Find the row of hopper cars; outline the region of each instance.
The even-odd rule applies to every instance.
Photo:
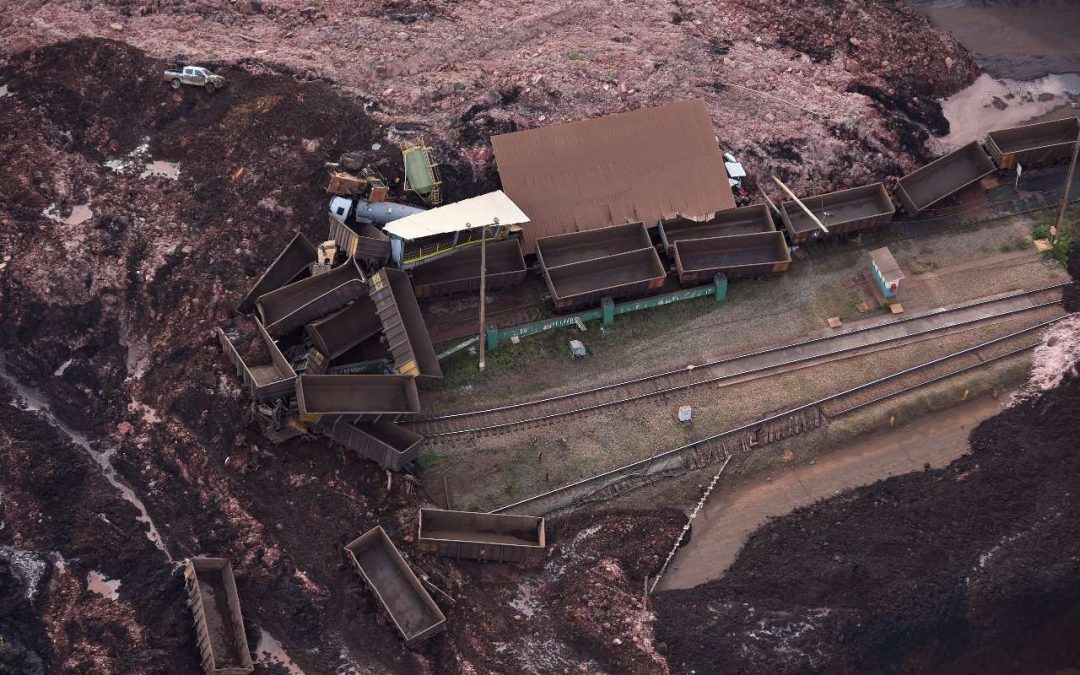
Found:
[[[541,517],[481,513],[436,509],[420,509],[416,546],[422,552],[451,558],[493,562],[517,562],[529,566],[538,564],[542,560],[546,547],[545,521]],[[343,551],[345,558],[374,597],[379,611],[386,616],[407,647],[413,647],[446,630],[446,618],[406,559],[381,526],[376,526],[347,544]],[[245,633],[239,595],[231,562],[225,558],[201,557],[189,558],[184,565],[187,602],[192,612],[197,645],[204,671],[209,675],[245,675],[255,670]]]
[[[1076,117],[990,132],[984,142],[973,142],[945,155],[899,180],[891,197],[883,182],[800,199],[828,229],[828,235],[792,200],[777,205],[779,224],[766,204],[720,211],[704,223],[679,217],[661,222],[658,228],[659,254],[649,228],[640,222],[541,238],[536,241],[537,258],[556,310],[569,311],[597,305],[604,296],[619,300],[650,294],[664,286],[669,272],[660,253],[673,265],[681,285],[707,284],[719,273],[731,278],[768,276],[786,271],[791,262],[789,245],[802,245],[824,236],[847,234],[890,224],[900,207],[911,218],[1000,168],[1035,167],[1069,158],[1080,124]],[[435,294],[475,288],[479,253],[473,250],[418,269],[414,277],[419,293]],[[518,282],[527,270],[514,241],[507,241],[496,248],[494,268],[489,248],[489,287]],[[462,272],[453,284],[455,269]]]

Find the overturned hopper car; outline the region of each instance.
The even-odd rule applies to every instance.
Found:
[[[447,295],[478,290],[480,286],[481,247],[473,246],[414,268],[412,272],[414,292],[418,298]],[[485,287],[490,290],[523,283],[527,275],[527,268],[517,238],[486,243],[485,262],[486,268]]]
[[[978,142],[973,142],[939,158],[902,178],[898,182],[895,194],[909,215],[915,215],[945,198],[976,182],[997,168]]]
[[[329,420],[323,419],[316,425],[315,430],[348,448],[353,450],[362,457],[374,461],[384,468],[397,471],[419,458],[422,436],[404,427],[385,419],[380,419],[372,423],[354,423],[338,416]]]
[[[680,282],[685,285],[698,285],[708,283],[720,272],[729,278],[752,277],[780,273],[788,269],[791,259],[786,241],[782,232],[763,232],[759,233],[703,239],[679,240],[675,245],[675,258]]]
[[[244,314],[254,311],[256,299],[289,283],[306,271],[311,263],[315,262],[317,255],[316,249],[302,233],[297,233],[285,248],[264,272],[237,306],[237,311]]]
[[[386,263],[390,256],[391,250],[389,237],[381,230],[369,223],[359,223],[353,229],[330,215],[329,220],[329,239],[334,240],[348,257],[364,261],[374,266],[380,266]]]
[[[231,564],[228,560],[220,558],[196,557],[188,560],[185,565],[184,572],[188,595],[188,602],[193,614],[198,646],[204,671],[209,675],[244,675],[254,670],[248,646]]]
[[[883,184],[875,184],[799,199],[825,225],[831,235],[844,234],[889,224],[895,215],[895,208]],[[780,205],[781,218],[793,242],[803,243],[826,235],[801,207],[792,200]]]
[[[446,630],[446,619],[381,526],[377,526],[348,544],[345,548],[346,555],[356,571],[374,595],[407,645],[412,647]]]
[[[395,369],[399,374],[419,377],[442,378],[442,372],[421,311],[407,273],[399,270],[384,268],[373,275],[370,280],[369,294],[381,321],[389,350],[393,358]]]
[[[704,239],[717,237],[770,232],[776,231],[776,225],[768,205],[761,204],[720,211],[706,221],[696,221],[680,217],[662,221],[659,230],[664,249],[668,254],[673,256],[675,243],[684,239]]]
[[[318,351],[328,359],[333,360],[370,338],[380,333],[382,325],[374,304],[367,295],[359,298],[335,314],[313,322],[306,326],[307,333]]]
[[[536,564],[542,560],[546,544],[545,523],[542,517],[482,513],[435,509],[420,509],[417,543],[423,550],[449,557],[501,562],[517,562]]]
[[[309,322],[339,309],[367,293],[367,285],[364,275],[352,258],[331,270],[282,287],[258,298],[256,305],[267,332],[272,336],[279,337]]]
[[[991,156],[1001,169],[1015,168],[1018,164],[1024,167],[1031,167],[1052,164],[1069,158],[1080,131],[1080,118],[1070,117],[1062,119],[993,131],[987,135],[986,147]]]
[[[280,398],[290,398],[294,392],[296,375],[291,365],[259,322],[254,319],[249,319],[257,331],[259,340],[263,342],[269,354],[270,362],[264,364],[246,363],[233,342],[239,336],[232,330],[217,329],[218,338],[224,352],[236,369],[237,374],[241,377],[256,402],[265,402]]]
[[[544,277],[556,309],[562,311],[598,305],[604,297],[619,299],[642,296],[661,289],[665,282],[667,273],[654,248],[643,249],[592,260],[555,267],[543,266]]]

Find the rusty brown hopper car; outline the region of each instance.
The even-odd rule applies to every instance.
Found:
[[[701,239],[776,231],[776,225],[768,205],[761,204],[720,211],[706,221],[697,221],[681,217],[666,220],[661,222],[659,230],[664,249],[670,255],[674,255],[674,246],[677,241],[684,239]]]
[[[336,313],[308,324],[306,330],[316,348],[328,359],[334,360],[357,345],[379,333],[382,325],[374,304],[369,297],[363,296]]]
[[[1070,117],[1062,119],[993,131],[987,135],[986,149],[1001,169],[1012,169],[1018,164],[1024,167],[1032,167],[1050,164],[1069,158],[1080,131],[1080,118]]]
[[[446,619],[381,526],[377,526],[348,544],[345,548],[346,554],[354,568],[374,595],[407,645],[412,647],[446,630]]]
[[[188,594],[188,602],[193,614],[198,646],[204,671],[209,675],[244,675],[253,671],[253,665],[247,641],[231,564],[228,560],[220,558],[196,557],[186,561],[184,573]]]
[[[416,268],[412,271],[414,291],[417,297],[441,296],[478,290],[480,285],[481,249],[477,246],[472,246]],[[515,285],[524,281],[527,275],[527,268],[517,238],[486,243],[486,273],[485,286],[488,290]]]
[[[297,402],[300,414],[307,419],[319,416],[351,416],[393,414],[414,414],[420,411],[418,395],[414,378],[402,375],[310,375],[304,374],[297,377],[296,384]]]
[[[891,223],[895,213],[895,208],[883,184],[875,184],[799,199],[829,230],[829,235],[844,234]],[[803,243],[826,235],[793,200],[780,204],[781,217],[791,239],[797,243]]]
[[[638,222],[540,238],[536,243],[538,259],[543,267],[556,267],[587,261],[651,247],[652,244],[647,230],[642,223]]]
[[[249,322],[257,330],[258,338],[264,343],[269,355],[269,363],[245,363],[233,340],[239,336],[232,330],[218,328],[217,333],[222,349],[236,369],[237,375],[241,377],[256,402],[265,402],[280,398],[290,398],[294,392],[296,375],[290,363],[283,355],[280,350],[256,319],[250,317]]]
[[[390,246],[389,237],[375,226],[367,223],[361,224],[354,230],[330,215],[329,220],[329,238],[335,241],[348,257],[368,262],[377,265],[385,264],[390,255]]]
[[[254,312],[256,300],[261,296],[285,285],[297,278],[307,269],[309,264],[315,262],[317,255],[316,249],[302,233],[297,233],[285,248],[263,273],[237,306],[237,311],[244,314]]]
[[[369,294],[375,305],[382,324],[384,334],[397,372],[403,375],[438,378],[442,376],[441,368],[412,286],[407,274],[398,270],[384,268],[371,276]]]
[[[701,239],[687,239],[678,241],[675,245],[675,257],[680,282],[685,285],[697,285],[711,282],[717,273],[724,273],[728,278],[753,277],[784,272],[788,269],[791,259],[786,241],[782,232],[770,232]]]
[[[598,305],[603,297],[619,299],[646,295],[662,288],[666,278],[666,270],[660,260],[655,249],[651,247],[598,259],[556,267],[543,267],[544,277],[556,309],[562,311]]]
[[[434,509],[420,509],[418,543],[422,550],[449,557],[501,562],[521,562],[529,564],[539,563],[543,557],[546,544],[544,519],[539,517],[483,513]]]
[[[258,298],[256,304],[267,332],[272,336],[279,337],[309,322],[339,309],[367,293],[367,286],[363,274],[353,260],[349,259],[343,264],[329,271],[293,283]]]
[[[897,184],[896,196],[910,216],[915,215],[945,198],[976,182],[996,169],[995,165],[978,142],[973,142],[939,158],[902,178]]]
[[[353,450],[363,457],[374,461],[384,468],[397,471],[419,458],[422,436],[386,419],[380,419],[372,423],[357,424],[340,417],[330,420],[321,420],[314,430]]]

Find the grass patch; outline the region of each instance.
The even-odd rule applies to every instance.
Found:
[[[1031,241],[1026,237],[1018,236],[1014,236],[1001,244],[999,248],[1001,253],[1007,253],[1015,251],[1021,251],[1026,249],[1031,245]]]
[[[916,259],[912,264],[912,270],[913,274],[921,274],[933,271],[939,268],[939,264],[935,261],[931,260],[922,260]]]
[[[431,450],[424,450],[421,454],[417,461],[419,465],[422,469],[427,469],[436,465],[442,461],[444,457],[441,453]]]
[[[1043,257],[1056,259],[1063,267],[1067,265],[1068,250],[1074,240],[1080,237],[1080,210],[1073,207],[1066,210],[1062,225],[1051,249],[1043,252]],[[1036,239],[1051,239],[1051,228],[1056,222],[1056,212],[1039,221],[1033,228],[1032,237]]]
[[[572,50],[567,53],[568,60],[573,61],[578,61],[582,59],[582,53],[576,50]]]

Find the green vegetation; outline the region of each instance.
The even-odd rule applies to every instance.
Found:
[[[432,450],[424,450],[421,454],[418,460],[419,466],[424,469],[430,468],[442,461],[444,455]]]
[[[576,50],[572,50],[567,53],[567,58],[572,61],[577,61],[582,59],[582,54]]]
[[[1080,211],[1073,207],[1066,210],[1065,218],[1051,249],[1043,252],[1043,257],[1056,259],[1063,266],[1067,265],[1068,250],[1073,240],[1080,236]],[[1056,222],[1056,211],[1038,222],[1033,229],[1033,239],[1050,239],[1050,227]]]
[[[1001,253],[1006,253],[1014,251],[1021,251],[1026,249],[1031,245],[1031,241],[1027,237],[1015,236],[1000,245],[999,249]]]

